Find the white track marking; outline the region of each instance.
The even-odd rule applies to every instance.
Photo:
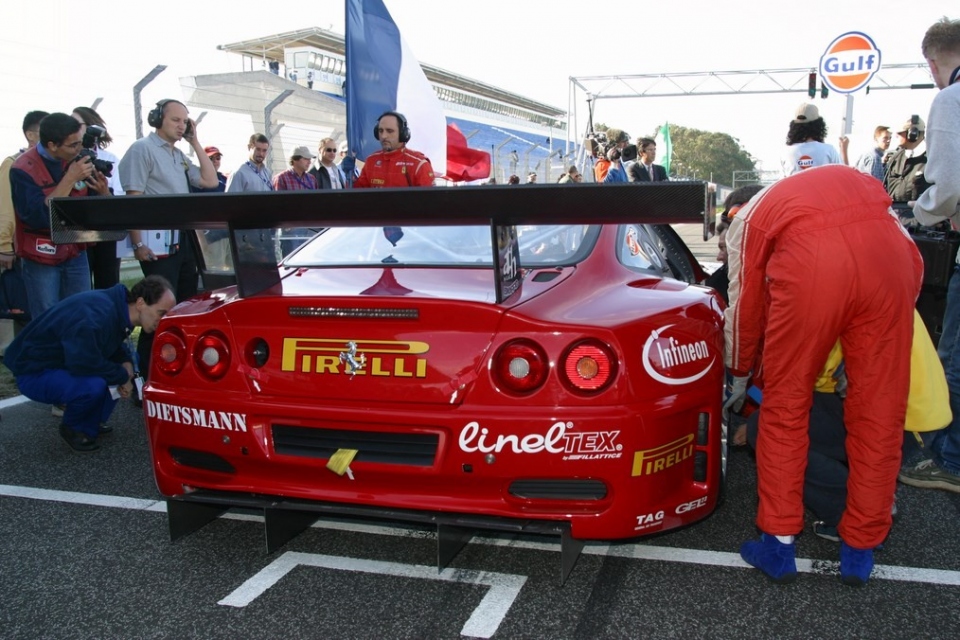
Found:
[[[737,553],[636,544],[598,543],[586,543],[582,552],[586,555],[609,556],[643,560],[738,568],[751,568]],[[102,507],[141,510],[152,512],[166,512],[165,501],[42,489],[0,484],[0,496],[50,501]],[[953,586],[960,586],[960,571],[877,564],[870,579],[913,582]],[[318,520],[312,527],[322,529],[419,539],[435,540],[435,531],[401,525],[393,526],[370,525],[339,520]],[[510,535],[495,535],[484,533],[473,537],[472,543],[493,546],[505,546],[529,550],[559,552],[559,542],[518,539]],[[831,561],[797,558],[797,572],[821,575],[837,575],[839,563]],[[222,518],[246,521],[262,521],[262,516],[226,512]]]
[[[440,572],[434,567],[297,552],[286,552],[248,580],[217,604],[234,607],[245,607],[275,584],[295,567],[303,565],[342,571],[351,571],[407,578],[463,583],[488,587],[486,593],[461,630],[461,635],[474,637],[489,638],[496,632],[526,581],[526,576],[449,568]]]

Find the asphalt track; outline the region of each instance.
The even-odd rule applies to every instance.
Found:
[[[232,512],[176,543],[169,542],[164,505],[154,485],[141,413],[123,401],[110,421],[116,428],[96,454],[76,455],[60,439],[48,407],[12,398],[0,406],[0,638],[553,638],[955,638],[960,622],[960,495],[901,486],[898,490],[899,516],[870,584],[860,590],[841,585],[836,573],[837,545],[808,534],[797,542],[802,574],[794,585],[776,586],[742,563],[736,551],[741,541],[754,536],[755,478],[752,457],[743,449],[731,453],[725,501],[709,519],[685,530],[618,544],[588,544],[566,583],[560,584],[559,542],[547,537],[476,536],[441,574],[437,569],[434,532],[390,522],[322,521],[268,556],[258,517]]]

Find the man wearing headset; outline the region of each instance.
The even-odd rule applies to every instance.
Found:
[[[907,202],[916,200],[929,185],[924,176],[927,159],[926,152],[915,154],[915,150],[925,139],[925,122],[917,115],[913,115],[897,130],[898,148],[887,163],[887,169],[884,185],[896,206],[898,204],[905,206]]]
[[[354,182],[354,188],[374,188],[420,186],[433,186],[434,174],[430,161],[421,153],[407,148],[406,143],[410,140],[411,134],[405,117],[398,112],[388,111],[381,115],[374,130],[374,137],[380,142],[382,150],[368,155],[360,175]]]
[[[160,100],[148,116],[148,124],[156,130],[133,143],[121,159],[118,168],[121,184],[127,196],[183,194],[190,193],[190,186],[206,189],[217,187],[219,183],[216,170],[198,138],[196,122],[189,118],[186,106],[177,100]],[[134,253],[145,276],[160,275],[171,283],[177,303],[197,294],[198,270],[190,234],[174,230],[152,230],[130,229],[129,234]],[[153,334],[141,334],[137,348],[140,372],[145,376],[149,370],[150,351]],[[183,138],[193,149],[200,166],[194,165],[176,145]]]

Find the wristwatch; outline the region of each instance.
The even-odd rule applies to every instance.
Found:
[[[135,250],[141,248],[142,248],[145,246],[143,242],[137,242],[135,245]]]

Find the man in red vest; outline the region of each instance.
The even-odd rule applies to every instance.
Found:
[[[39,144],[23,153],[14,163],[10,171],[12,197],[16,218],[15,241],[17,254],[22,260],[23,276],[26,286],[31,317],[36,318],[59,301],[73,294],[90,290],[90,274],[84,244],[56,244],[51,240],[49,202],[52,197],[80,197],[88,195],[110,195],[106,178],[95,169],[90,157],[78,157],[82,146],[82,124],[67,113],[53,113],[40,121]]]

